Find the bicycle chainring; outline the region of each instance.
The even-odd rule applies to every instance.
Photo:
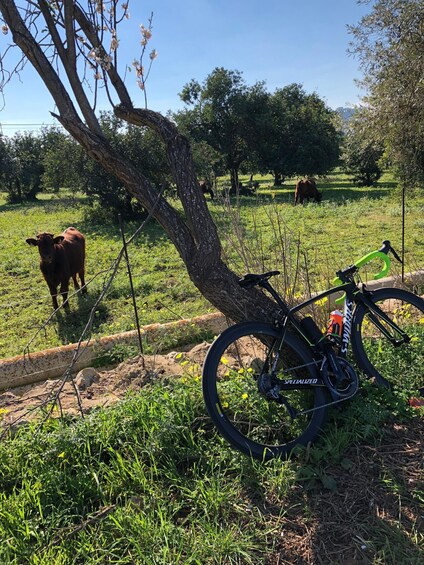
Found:
[[[357,392],[359,388],[359,378],[355,370],[349,362],[344,357],[336,357],[337,362],[340,372],[337,376],[331,369],[327,360],[325,360],[321,368],[322,377],[324,382],[329,389],[333,397],[342,400],[346,400],[354,396]]]

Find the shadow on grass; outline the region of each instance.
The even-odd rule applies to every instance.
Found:
[[[91,311],[95,304],[97,298],[93,295],[82,295],[78,294],[78,298],[74,297],[70,300],[71,312],[67,314],[61,310],[56,313],[57,329],[62,344],[77,343],[81,337],[84,330],[89,320]],[[104,303],[100,303],[97,307],[95,311],[91,330],[87,334],[83,336],[83,340],[87,340],[90,336],[92,332],[96,332],[101,324],[102,324],[108,319],[108,309]]]
[[[422,443],[424,439],[424,419],[417,417],[406,424],[388,423],[375,443],[356,442],[335,458],[330,454],[319,464],[299,461],[295,483],[290,478],[290,471],[296,463],[296,458],[288,464],[271,460],[266,483],[257,463],[246,458],[242,464],[241,480],[245,497],[253,508],[271,523],[275,520],[281,533],[274,541],[272,562],[297,564],[324,563],[331,565],[387,563],[392,565],[424,563],[424,549],[423,545],[424,517],[422,512],[424,463],[422,456]],[[312,447],[309,453],[312,458],[316,447]],[[288,476],[284,479],[285,465]]]

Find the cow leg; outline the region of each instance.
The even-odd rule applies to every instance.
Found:
[[[75,290],[78,290],[80,287],[77,280],[76,275],[75,273],[73,276],[72,274],[72,277],[74,285]]]
[[[87,288],[85,285],[85,272],[84,268],[78,272],[81,283],[82,289],[81,291],[83,295],[87,293]]]
[[[52,300],[54,310],[57,310],[59,307],[57,299],[57,287],[52,284],[48,284]]]
[[[67,281],[62,281],[61,285],[60,290],[63,300],[63,305],[64,309],[68,314],[70,311],[70,307],[68,301],[69,280],[65,280]]]

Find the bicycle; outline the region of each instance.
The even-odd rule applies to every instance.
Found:
[[[233,447],[246,454],[262,460],[277,456],[288,456],[297,445],[306,445],[317,437],[323,425],[330,406],[338,406],[357,395],[360,383],[358,374],[351,362],[352,358],[360,370],[381,385],[396,388],[403,387],[408,395],[424,394],[424,369],[418,358],[424,352],[424,300],[412,292],[398,288],[369,289],[361,280],[358,273],[361,267],[376,259],[381,259],[385,265],[373,278],[380,279],[388,273],[390,266],[389,251],[401,262],[389,241],[384,241],[381,249],[373,251],[346,268],[337,272],[332,287],[291,308],[283,300],[268,280],[280,271],[244,275],[238,282],[244,289],[258,286],[269,292],[279,307],[279,314],[274,324],[255,321],[240,322],[224,330],[211,345],[204,361],[202,383],[204,400],[209,414],[218,431]],[[301,310],[334,294],[344,292],[335,303],[345,302],[341,335],[321,331],[311,316],[300,316]]]

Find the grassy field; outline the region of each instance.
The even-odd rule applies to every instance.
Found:
[[[424,559],[424,519],[422,513],[424,501],[422,443],[424,439],[424,418],[391,393],[365,382],[360,394],[330,417],[319,440],[291,461],[257,462],[234,451],[213,430],[204,407],[197,375],[159,380],[110,408],[93,411],[83,419],[48,419],[36,433],[35,425],[24,425],[11,437],[0,441],[0,563],[21,565],[122,564],[140,565],[319,564],[420,565]]]
[[[411,408],[403,396],[364,382],[355,398],[331,413],[319,439],[288,461],[257,462],[234,451],[215,431],[205,411],[198,373],[185,364],[183,377],[158,376],[112,407],[94,409],[83,417],[47,418],[47,412],[38,411],[38,422],[22,423],[0,440],[0,563],[15,565],[101,565],[107,564],[155,565],[316,565],[421,565],[424,560],[423,410]],[[383,239],[390,238],[395,248],[400,248],[400,195],[388,177],[374,191],[354,189],[342,175],[319,184],[324,190],[324,203],[293,208],[293,183],[277,191],[263,178],[259,196],[242,200],[240,209],[223,208],[219,201],[210,205],[223,236],[225,252],[239,273],[256,264],[269,268],[291,267],[304,259],[311,287],[326,284],[336,268],[379,246]],[[98,226],[86,219],[84,199],[60,197],[21,207],[0,204],[0,226],[6,236],[0,253],[2,326],[1,345],[3,356],[19,353],[51,311],[50,299],[39,272],[37,256],[24,239],[46,229],[57,233],[73,223],[87,235],[89,294],[88,300],[72,299],[70,317],[58,315],[30,345],[34,350],[77,338],[90,308],[101,291],[107,270],[121,247],[118,226]],[[188,281],[180,260],[159,229],[152,223],[130,251],[142,324],[206,312],[208,307]],[[96,317],[95,331],[98,336],[134,327],[128,281],[124,266]],[[406,245],[407,270],[424,265],[422,195],[408,198]],[[295,294],[302,291],[303,278],[296,286],[290,276],[286,282]],[[136,227],[127,225],[127,234]]]
[[[0,198],[0,229],[5,237],[0,252],[0,307],[2,314],[0,325],[0,359],[21,354],[28,343],[30,352],[77,341],[88,319],[89,313],[109,275],[109,270],[121,247],[121,236],[117,225],[89,220],[84,196],[60,194],[51,196],[44,195],[34,204],[10,205]],[[391,239],[395,248],[401,249],[401,194],[390,176],[383,177],[375,189],[355,188],[345,175],[335,174],[317,183],[325,195],[322,205],[293,206],[294,181],[289,181],[281,188],[274,188],[269,177],[260,178],[260,189],[255,197],[241,199],[239,207],[233,201],[231,209],[218,199],[208,204],[222,235],[225,254],[234,269],[241,274],[255,268],[279,269],[284,271],[292,297],[302,295],[306,285],[318,290],[328,284],[336,269],[352,262],[363,254],[379,246],[383,239]],[[182,261],[159,227],[151,221],[129,250],[133,273],[140,323],[166,322],[206,313],[212,309],[188,279]],[[40,231],[58,233],[72,224],[87,236],[87,279],[90,283],[88,299],[71,298],[71,313],[68,317],[60,313],[44,326],[52,311],[48,290],[39,270],[37,251],[26,244],[24,240]],[[123,262],[109,292],[97,309],[93,329],[94,337],[116,333],[134,328],[134,317],[126,268]],[[413,270],[424,265],[424,244],[422,236],[424,224],[424,195],[408,195],[406,218],[406,270]],[[295,286],[294,265],[300,266],[307,276],[297,277]],[[127,236],[134,232],[137,226],[134,222],[125,226]]]

